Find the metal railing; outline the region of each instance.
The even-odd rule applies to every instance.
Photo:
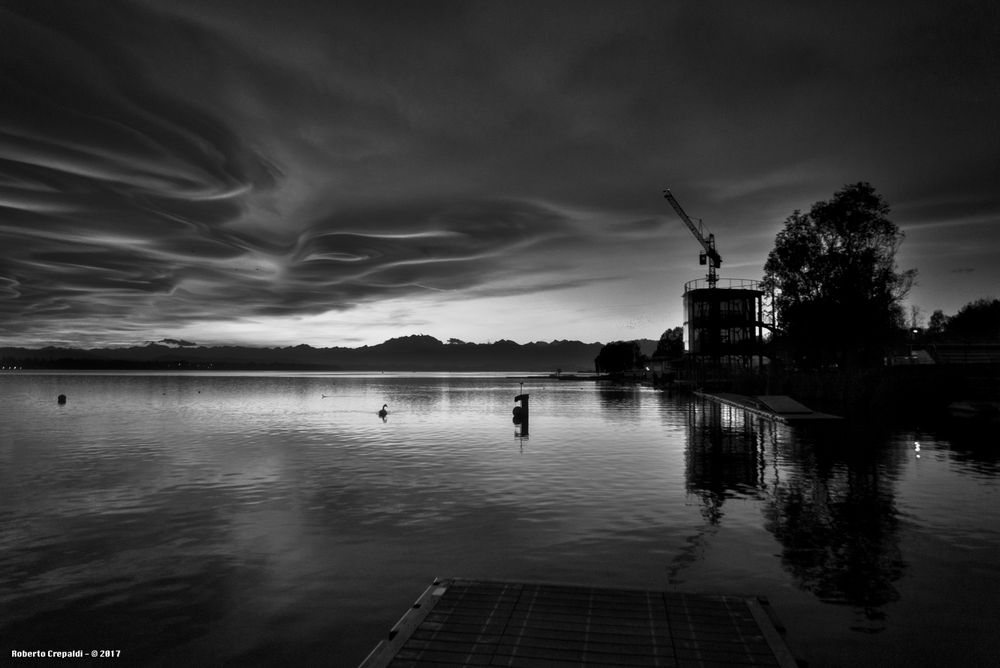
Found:
[[[718,278],[715,288],[732,289],[740,289],[762,291],[760,285],[760,281],[751,279],[729,278]],[[707,278],[703,278],[685,282],[684,293],[698,289],[706,289],[711,287]]]

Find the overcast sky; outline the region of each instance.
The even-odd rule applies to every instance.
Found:
[[[697,243],[660,194],[665,187],[717,236],[724,277],[761,279],[763,262],[787,216],[853,182],[870,181],[892,206],[891,217],[906,233],[897,263],[920,272],[910,303],[951,314],[976,297],[1000,297],[1000,3],[948,1],[594,2],[409,2],[137,0],[0,1],[0,345],[122,345],[169,337],[209,344],[355,346],[415,333],[473,341],[654,338],[682,321],[683,283],[703,276]]]

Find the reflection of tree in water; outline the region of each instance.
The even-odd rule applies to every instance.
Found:
[[[637,419],[642,408],[643,393],[635,385],[606,385],[602,383],[599,387],[598,392],[600,400],[599,405],[602,414],[609,419],[623,420]]]
[[[716,531],[723,520],[726,499],[750,496],[764,500],[765,527],[782,544],[781,563],[800,585],[824,601],[859,607],[870,622],[882,619],[882,606],[900,598],[894,584],[905,569],[901,551],[894,485],[896,473],[907,454],[888,447],[881,434],[858,433],[826,423],[790,428],[713,401],[692,401],[688,413],[689,442],[686,451],[686,483],[688,492],[699,497],[705,524],[693,535],[668,569],[671,582],[677,582],[680,570],[699,559],[707,536]]]
[[[868,620],[883,619],[881,607],[900,598],[894,584],[900,578],[905,567],[899,544],[899,525],[894,499],[894,472],[900,462],[891,460],[892,451],[874,439],[824,425],[809,437],[796,430],[794,443],[789,443],[783,453],[786,472],[776,484],[765,510],[766,526],[783,545],[782,564],[798,581],[801,586],[826,602],[849,604],[862,609]]]

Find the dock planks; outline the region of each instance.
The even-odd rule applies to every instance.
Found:
[[[360,666],[364,668],[411,668],[433,666],[518,666],[528,668],[547,666],[666,666],[676,668],[722,666],[773,666],[789,668],[796,664],[760,599],[751,597],[698,595],[682,593],[597,588],[535,583],[516,583],[450,579],[435,581]]]

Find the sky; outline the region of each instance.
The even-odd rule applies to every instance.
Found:
[[[757,279],[785,219],[857,181],[871,182],[892,208],[891,218],[906,235],[897,257],[899,267],[920,273],[908,299],[924,321],[937,308],[950,315],[971,300],[1000,294],[1000,3],[890,1],[655,2],[627,1],[364,2],[272,0],[0,0],[0,345],[121,346],[174,337],[201,344],[361,346],[416,333],[475,342],[654,339],[681,322],[684,282],[703,277],[698,244],[661,194],[668,187],[687,212],[716,236],[723,278]]]

